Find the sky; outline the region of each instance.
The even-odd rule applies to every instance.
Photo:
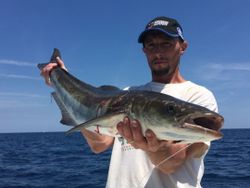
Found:
[[[152,79],[141,45],[137,43],[137,39],[147,22],[157,16],[166,16],[176,18],[182,25],[184,32],[184,36],[189,45],[181,60],[181,72],[185,78],[210,89],[214,94],[217,100],[220,112],[225,118],[224,128],[250,128],[250,75],[250,21],[250,0],[223,0],[203,1],[191,0],[187,1],[181,0],[172,1],[164,0],[128,0],[124,1],[106,0],[21,0],[0,0],[0,133],[15,132],[39,132],[62,131],[68,130],[69,127],[60,124],[61,114],[50,94],[53,89],[45,85],[36,64],[48,62],[55,47],[59,48],[63,59],[69,71],[78,78],[95,86],[106,85],[113,85],[123,88],[127,86],[144,84]]]

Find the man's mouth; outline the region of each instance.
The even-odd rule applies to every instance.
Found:
[[[151,63],[155,64],[166,64],[168,62],[161,60],[156,60]]]

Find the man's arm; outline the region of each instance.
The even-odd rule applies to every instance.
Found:
[[[100,135],[91,131],[90,131],[86,129],[81,129],[81,132],[82,134],[85,138],[92,151],[95,153],[99,153],[104,151],[111,147],[112,146],[114,141],[114,137],[112,137],[104,135]]]
[[[148,155],[152,163],[160,170],[165,174],[169,174],[174,172],[190,157],[199,157],[205,152],[207,148],[206,144],[201,143],[197,143],[190,145],[178,143],[175,143],[171,141],[162,141],[157,139],[155,135],[152,130],[147,130],[145,137],[143,136],[140,124],[138,121],[134,120],[130,121],[128,118],[124,118],[124,120],[117,125],[118,132],[132,145],[136,148],[144,150]]]

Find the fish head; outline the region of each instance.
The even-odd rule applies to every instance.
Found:
[[[168,114],[173,116],[175,120],[178,125],[182,126],[185,124],[190,124],[209,129],[217,131],[220,130],[223,124],[224,120],[223,116],[219,114],[204,107],[197,105],[185,102],[169,102],[164,106],[165,110]]]
[[[168,134],[174,135],[172,140],[185,139],[189,142],[200,142],[211,141],[219,139],[222,137],[222,133],[219,131],[224,123],[224,119],[223,116],[204,107],[183,101],[171,97],[165,98],[164,99],[152,101],[148,104],[147,109],[147,118],[151,125],[159,126],[160,134],[164,135],[164,130]]]

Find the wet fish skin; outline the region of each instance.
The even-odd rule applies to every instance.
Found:
[[[79,80],[61,68],[57,67],[51,71],[50,78],[55,90],[52,94],[61,111],[62,115],[61,123],[74,126],[68,133],[85,128],[99,134],[103,134],[113,136],[117,134],[116,124],[126,116],[132,119],[136,119],[141,123],[143,134],[148,129],[153,130],[159,139],[182,141],[187,143],[213,141],[222,137],[220,130],[225,119],[219,114],[200,106],[183,101],[167,95],[150,91],[132,90],[125,91],[113,86],[107,86],[95,87]],[[59,50],[55,49],[50,61],[54,61],[57,55],[61,58]],[[38,64],[40,70],[47,64]]]

